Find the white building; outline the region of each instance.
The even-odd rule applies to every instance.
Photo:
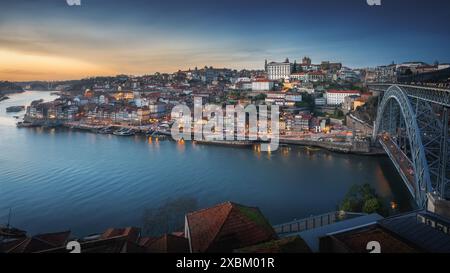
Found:
[[[325,75],[320,71],[311,71],[313,72],[309,72],[305,73],[306,72],[295,73],[291,74],[290,78],[304,82],[321,82],[325,80]]]
[[[274,87],[274,82],[270,80],[263,79],[253,80],[251,87],[252,91],[269,91],[273,89]]]
[[[361,95],[360,91],[350,90],[330,90],[326,92],[326,96],[327,104],[330,105],[339,105],[343,103],[344,103],[345,98],[349,96],[359,96]]]
[[[290,78],[293,80],[298,80],[304,82],[308,81],[307,80],[307,73],[301,72],[297,73],[295,73],[291,74]]]
[[[285,100],[286,94],[281,92],[272,92],[268,93],[266,98],[265,100],[266,104],[271,105],[276,105],[283,106],[285,102]]]
[[[272,62],[267,64],[266,68],[269,80],[273,80],[288,79],[290,76],[294,65],[289,62],[289,59],[286,59],[286,61],[281,63],[277,62]]]
[[[351,69],[343,67],[338,73],[338,79],[345,81],[356,82],[360,80],[360,76],[354,71]]]
[[[286,94],[285,99],[287,100],[285,101],[292,102],[302,102],[302,95],[300,94]]]
[[[266,104],[271,105],[288,106],[292,107],[293,106],[297,103],[302,101],[302,95],[300,94],[291,93],[275,92],[268,92],[265,100]]]
[[[315,90],[312,86],[311,88],[307,87],[302,87],[298,88],[298,91],[302,93],[302,92],[310,94],[314,94],[315,92]]]
[[[248,77],[238,77],[240,78],[236,78],[231,81],[235,83],[245,82],[249,82],[252,80]]]
[[[253,83],[250,81],[246,82],[248,81],[241,81],[243,82],[239,82],[237,86],[239,86],[240,89],[245,90],[252,90],[253,88]]]

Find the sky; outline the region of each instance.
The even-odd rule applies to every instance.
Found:
[[[381,6],[369,6],[365,0],[157,0],[81,0],[81,6],[69,6],[65,0],[0,0],[0,80],[18,81],[41,80],[66,80],[98,75],[112,75],[121,74],[140,75],[158,72],[174,72],[178,70],[204,66],[225,67],[236,69],[264,69],[264,60],[281,61],[287,57],[298,62],[305,56],[310,56],[315,64],[325,60],[341,62],[346,66],[357,68],[409,61],[450,62],[450,30],[449,26],[450,10],[450,0],[381,0]]]

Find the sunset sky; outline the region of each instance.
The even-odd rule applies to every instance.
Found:
[[[450,62],[450,29],[447,22],[450,17],[450,1],[446,0],[382,0],[382,7],[369,7],[364,0],[294,0],[260,1],[246,0],[177,0],[151,1],[82,0],[82,6],[68,6],[65,0],[0,0],[0,80],[18,81],[75,79],[95,75],[115,75],[121,73],[138,75],[158,72],[169,72],[208,65],[218,67],[262,69],[265,60],[283,60],[287,57],[298,60],[308,55],[317,63],[323,60],[338,61],[350,67],[365,67],[405,61]]]

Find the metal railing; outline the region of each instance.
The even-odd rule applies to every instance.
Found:
[[[361,213],[352,213],[340,211],[336,211],[338,212],[333,212],[321,215],[315,216],[311,216],[311,217],[282,224],[273,226],[276,233],[280,235],[292,233],[296,233],[305,231],[325,226],[333,224],[340,221],[366,215],[367,214]]]

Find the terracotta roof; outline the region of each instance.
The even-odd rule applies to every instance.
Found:
[[[83,243],[81,244],[81,248],[83,253],[141,253],[145,252],[143,247],[133,242],[128,240],[126,236],[121,236],[113,238],[104,239]]]
[[[308,74],[315,75],[322,75],[324,74],[320,71],[314,71],[312,72],[308,72]]]
[[[337,94],[342,93],[357,94],[361,94],[361,92],[356,90],[328,90],[327,93],[335,93]]]
[[[140,236],[140,229],[135,227],[128,227],[126,228],[111,228],[107,230],[101,235],[101,239],[107,239],[117,237],[126,237],[130,241],[136,242]]]
[[[139,239],[139,245],[144,246],[142,247],[147,247],[151,245],[151,244],[159,238],[156,237],[143,237]]]
[[[13,253],[13,250],[17,249],[18,247],[28,241],[30,238],[25,237],[23,238],[22,238],[10,241],[0,244],[0,253]]]
[[[145,252],[145,246],[141,245],[141,240],[138,245],[138,240],[140,232],[139,228],[128,227],[130,228],[111,228],[107,230],[101,235],[99,239],[90,241],[80,241],[81,245],[81,249],[82,253],[141,253]],[[49,247],[35,252],[46,253],[66,253],[68,252],[65,247],[65,245],[58,247]]]
[[[31,237],[19,239],[2,246],[4,252],[11,253],[32,253],[50,249],[62,247],[66,244],[68,240],[70,235],[70,231],[66,231],[64,232],[54,233],[42,234]]]
[[[168,234],[166,234],[151,243],[146,249],[147,252],[152,253],[188,253],[189,251],[189,243],[187,239],[182,237],[177,236]]]
[[[172,235],[180,237],[184,237],[183,238],[185,237],[185,233],[182,231],[178,232],[172,232]]]
[[[189,232],[190,244],[192,252],[228,252],[234,249],[242,248],[276,239],[276,235],[272,227],[257,208],[247,207],[229,202],[186,215]]]
[[[67,243],[71,233],[70,231],[63,231],[65,232],[54,233],[42,234],[34,236],[34,238],[44,241],[54,246],[54,247],[58,247],[63,246]]]

